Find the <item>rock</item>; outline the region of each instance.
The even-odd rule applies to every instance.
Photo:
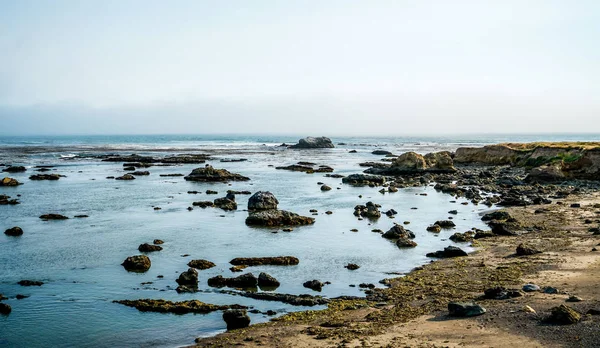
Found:
[[[491,231],[477,231],[474,236],[474,239],[478,239],[485,238],[493,237],[496,235]]]
[[[503,287],[493,287],[495,288],[486,289],[484,292],[484,298],[487,299],[503,300],[511,298],[522,297],[523,295],[519,290],[513,289],[507,289]]]
[[[219,310],[224,310],[232,308],[246,308],[243,306],[238,305],[226,306],[207,304],[197,300],[175,302],[159,299],[160,300],[144,299],[138,300],[127,300],[113,301],[114,303],[118,303],[129,307],[133,307],[143,312],[149,312],[172,313],[178,314],[195,313],[202,313],[200,314],[208,313]]]
[[[495,212],[488,213],[482,216],[481,220],[483,221],[502,220],[507,220],[512,218],[508,212],[504,211],[493,211]]]
[[[7,177],[4,177],[0,182],[0,186],[12,186],[12,187],[20,185],[20,183],[15,179]]]
[[[581,302],[584,300],[581,297],[573,295],[572,295],[565,301],[568,302]]]
[[[23,230],[20,227],[16,226],[5,230],[4,234],[8,236],[20,236],[23,234]]]
[[[210,201],[201,201],[197,202],[193,202],[192,204],[193,206],[197,206],[201,208],[212,207],[214,206],[214,203]]]
[[[235,201],[235,195],[232,194],[228,194],[227,197],[219,198],[214,200],[214,206],[218,208],[222,209],[226,211],[230,211],[237,210],[237,204]]]
[[[213,190],[209,190],[211,189],[207,190],[204,192],[208,195],[214,195],[218,194],[218,192]]]
[[[143,255],[137,255],[126,258],[122,265],[127,271],[138,272],[145,272],[150,269],[151,265],[151,261],[147,256]]]
[[[235,258],[230,261],[230,264],[240,266],[242,265],[245,266],[274,265],[278,266],[297,265],[299,264],[299,259],[295,257],[291,256],[281,256],[277,257],[265,257],[243,258]]]
[[[22,280],[18,282],[19,285],[24,286],[42,286],[44,283],[40,281],[26,280]]]
[[[277,209],[279,203],[277,199],[271,192],[267,191],[258,191],[249,198],[248,203],[248,210],[251,211],[273,210]]]
[[[456,226],[454,222],[450,220],[438,220],[440,221],[436,221],[434,225],[437,225],[445,229],[452,228]]]
[[[516,234],[508,225],[504,223],[495,222],[491,222],[487,224],[491,227],[491,232],[496,235],[511,236],[517,235]]]
[[[57,174],[35,174],[37,175],[32,175],[28,178],[31,180],[38,181],[45,180],[54,181],[59,180],[59,179],[64,176]]]
[[[314,296],[306,294],[298,295],[282,294],[278,293],[260,292],[251,292],[253,291],[240,292],[236,291],[234,292],[226,290],[219,291],[226,294],[235,295],[266,301],[276,301],[296,306],[310,306],[323,305],[329,303],[329,299],[318,296]]]
[[[571,308],[565,305],[561,305],[551,309],[551,315],[545,320],[549,323],[563,325],[575,324],[581,320],[581,316],[578,312]]]
[[[320,191],[330,191],[331,189],[332,188],[326,185],[322,185],[320,189],[322,190]]]
[[[356,264],[350,263],[343,267],[346,268],[349,270],[356,270],[360,268],[360,266]]]
[[[403,226],[395,224],[393,227],[382,235],[383,238],[392,239],[397,239],[401,238],[406,239],[411,238],[415,238],[415,234],[410,231],[405,229]]]
[[[398,214],[398,212],[393,209],[391,209],[385,212],[385,216],[392,217]]]
[[[235,173],[231,173],[224,169],[214,169],[211,165],[207,165],[203,168],[197,168],[192,171],[189,175],[183,178],[188,181],[205,182],[218,182],[241,181],[247,181],[251,179]]]
[[[449,315],[456,317],[471,317],[481,315],[486,313],[486,309],[479,305],[471,302],[462,303],[458,302],[449,302],[448,307]]]
[[[141,252],[148,252],[161,251],[163,248],[157,245],[147,244],[149,243],[146,243],[139,245],[138,250]]]
[[[159,239],[155,239],[153,242],[153,244],[158,245],[164,244],[164,241],[163,241]]]
[[[192,287],[193,288],[197,288],[198,286],[198,272],[193,268],[188,268],[188,270],[184,272],[182,272],[176,281],[179,285]]]
[[[441,226],[437,225],[434,224],[427,227],[426,230],[430,232],[437,233],[441,232]]]
[[[4,303],[0,303],[0,314],[3,315],[9,315],[11,313],[12,309],[10,305]]]
[[[254,226],[287,226],[304,225],[313,224],[315,220],[309,217],[301,216],[297,214],[282,210],[264,210],[266,211],[251,212],[245,221],[247,225]]]
[[[563,181],[566,179],[565,175],[562,171],[561,163],[552,163],[552,164],[540,166],[532,169],[524,180],[525,182],[532,183],[547,183]]]
[[[131,173],[128,173],[135,176],[146,176],[150,175],[150,172],[148,171],[135,171]]]
[[[451,210],[447,213],[449,214],[456,215],[458,214],[458,211],[456,210]]]
[[[303,285],[306,288],[312,289],[314,291],[321,291],[324,284],[321,282],[317,280],[313,280],[303,283]]]
[[[226,278],[221,275],[214,277],[208,279],[208,285],[212,287],[225,287],[223,286],[238,288],[256,288],[258,284],[258,279],[251,273],[247,273],[237,277],[231,278]]]
[[[475,232],[471,231],[466,231],[468,232],[461,233],[457,232],[448,238],[454,242],[468,242],[473,240],[475,235]]]
[[[391,155],[392,153],[388,151],[382,150],[376,150],[372,152],[372,154],[377,155],[383,155],[383,156],[387,155]]]
[[[586,314],[593,315],[600,315],[600,309],[589,309]]]
[[[276,288],[280,286],[280,282],[275,278],[268,274],[263,272],[262,271],[259,275],[258,280],[258,285],[261,289],[266,288]]]
[[[532,255],[536,254],[541,253],[541,251],[532,246],[522,243],[517,246],[516,251],[516,255],[521,256]]]
[[[135,180],[135,177],[133,175],[129,174],[125,174],[125,175],[118,177],[115,178],[115,180],[127,180],[125,181],[131,180]]]
[[[190,267],[201,270],[209,269],[214,267],[217,265],[216,264],[210,261],[202,259],[194,259],[196,260],[191,260],[187,265]]]
[[[525,284],[522,288],[523,291],[528,292],[536,292],[541,290],[541,289],[538,285],[532,284]]]
[[[380,217],[381,217],[381,213],[379,210],[377,205],[372,202],[368,202],[364,205],[359,205],[355,206],[354,210],[354,214],[355,216],[364,217],[372,219],[376,219]]]
[[[41,215],[39,218],[43,220],[64,220],[69,219],[68,217],[58,214],[44,214],[46,215]]]
[[[75,215],[74,218],[87,218],[90,216],[82,214],[80,215]]]
[[[251,321],[248,315],[246,310],[237,309],[233,310],[227,310],[223,312],[223,320],[226,322],[228,331],[231,330],[239,329],[248,327]]]
[[[354,186],[361,186],[372,185],[379,186],[384,185],[386,181],[385,177],[377,175],[353,174],[349,175],[349,176],[342,178],[342,183],[347,184]]]
[[[447,247],[443,249],[445,250],[440,250],[433,253],[429,253],[425,255],[428,257],[443,258],[449,258],[466,256],[468,255],[466,252],[459,248],[454,246],[449,246]]]
[[[325,137],[307,137],[299,140],[298,144],[290,146],[289,148],[294,149],[307,149],[328,148],[335,148],[332,142],[329,138]]]
[[[396,244],[399,248],[409,248],[416,247],[417,245],[417,243],[410,239],[406,238],[399,238]]]
[[[423,156],[414,152],[407,152],[394,159],[389,167],[371,168],[365,171],[366,173],[388,175],[398,175],[422,173],[452,173],[457,172],[449,152],[443,151],[445,152],[431,153]]]
[[[13,173],[25,172],[26,170],[27,169],[23,166],[10,166],[2,170],[2,172]]]

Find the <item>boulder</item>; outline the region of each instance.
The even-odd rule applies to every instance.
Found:
[[[223,312],[223,319],[227,326],[227,331],[232,330],[244,328],[248,327],[251,321],[248,315],[246,310],[236,309],[231,310],[227,310]]]
[[[329,148],[333,148],[335,147],[330,139],[326,137],[308,137],[299,140],[298,144],[290,146],[289,148],[296,149],[308,149]]]
[[[505,211],[493,211],[495,212],[488,213],[482,216],[481,220],[483,221],[502,220],[506,220],[511,219],[511,217],[509,213]]]
[[[462,303],[460,302],[450,302],[448,305],[448,311],[450,316],[459,317],[471,317],[481,315],[486,313],[486,309],[479,305],[471,302]]]
[[[441,226],[435,224],[427,227],[426,230],[430,232],[437,233],[441,232]]]
[[[219,310],[224,310],[232,308],[246,308],[239,305],[224,306],[220,305],[207,304],[197,300],[184,301],[180,302],[174,302],[161,299],[156,300],[152,299],[141,299],[139,300],[125,300],[113,301],[114,303],[118,303],[129,307],[133,307],[142,312],[148,312],[171,313],[179,314],[196,313],[204,314]]]
[[[547,322],[553,324],[564,325],[575,324],[581,320],[581,315],[576,311],[570,307],[565,305],[561,305],[551,309],[551,315],[547,318]]]
[[[554,163],[542,166],[531,169],[524,181],[530,183],[544,183],[559,182],[567,179],[562,171],[561,163]]]
[[[259,275],[258,280],[258,286],[261,288],[275,288],[280,286],[280,282],[275,278],[268,274],[263,272],[262,271]]]
[[[409,248],[416,247],[417,245],[417,243],[412,240],[408,238],[402,237],[401,239],[400,237],[396,243],[397,247],[402,248]]]
[[[145,272],[150,269],[151,265],[151,261],[147,256],[143,255],[137,255],[126,258],[122,265],[127,271],[136,272]]]
[[[299,265],[299,259],[295,257],[291,256],[280,256],[278,257],[264,257],[242,258],[235,258],[230,261],[230,264],[238,266],[248,266],[271,265],[281,266],[294,265]]]
[[[4,177],[0,182],[0,186],[17,186],[21,184],[15,179],[8,177]]]
[[[372,202],[368,201],[365,205],[359,205],[355,206],[354,211],[354,215],[360,217],[365,217],[373,219],[377,219],[377,218],[381,217],[381,213],[379,210],[377,205]]]
[[[326,185],[323,185],[320,187],[321,191],[330,191],[332,188],[330,186]]]
[[[24,286],[42,286],[44,283],[42,281],[26,280],[22,280],[18,282],[19,285]]]
[[[395,224],[395,225],[382,235],[383,238],[392,239],[397,239],[402,238],[406,239],[411,238],[415,238],[415,234],[410,231],[405,229],[403,226]]]
[[[454,222],[450,220],[438,220],[440,221],[436,221],[434,225],[437,225],[441,227],[442,228],[447,229],[452,228],[456,226]]]
[[[356,264],[352,263],[350,263],[343,267],[346,268],[349,270],[356,270],[360,268],[360,266]]]
[[[148,171],[135,171],[131,173],[128,173],[135,176],[146,176],[150,175],[150,172]]]
[[[223,286],[238,288],[256,288],[258,284],[258,279],[251,273],[247,273],[237,277],[231,278],[226,278],[221,275],[214,277],[208,279],[208,285],[212,287],[225,287]]]
[[[541,290],[540,286],[539,286],[535,284],[525,284],[522,288],[523,291],[528,292],[537,292]]]
[[[382,156],[388,155],[392,155],[392,152],[383,150],[377,150],[370,152],[375,155],[384,155]]]
[[[463,233],[457,232],[455,233],[451,236],[448,238],[454,242],[468,242],[473,240],[476,233],[472,231],[468,231]]]
[[[491,227],[491,232],[496,235],[511,236],[512,236],[516,235],[516,231],[515,233],[510,226],[504,223],[495,222],[491,222],[487,224]]]
[[[241,181],[246,181],[250,180],[249,178],[235,173],[231,173],[224,169],[216,169],[209,165],[207,165],[203,168],[197,168],[192,171],[189,175],[183,178],[188,181],[205,182],[218,182]]]
[[[198,285],[198,272],[193,268],[188,268],[188,270],[184,272],[182,272],[176,281],[179,285],[192,287],[197,289]]]
[[[428,257],[443,258],[451,258],[456,257],[467,256],[468,254],[463,250],[457,247],[453,246],[449,246],[445,248],[443,249],[445,250],[440,250],[433,253],[429,253],[425,255]]]
[[[10,305],[4,303],[0,303],[0,314],[3,315],[9,315],[11,313],[12,309]]]
[[[196,269],[203,270],[212,268],[216,266],[216,264],[210,261],[201,259],[194,259],[196,260],[191,260],[188,264],[188,266]]]
[[[226,211],[230,211],[237,210],[237,204],[235,201],[235,195],[231,194],[227,194],[227,196],[222,198],[215,199],[214,202],[214,206],[218,208],[222,209]]]
[[[145,243],[140,245],[139,244],[138,250],[141,252],[148,252],[161,251],[163,248],[161,246]]]
[[[303,286],[306,288],[312,289],[314,291],[321,291],[324,284],[321,282],[317,280],[313,280],[305,282],[304,281]]]
[[[263,211],[251,212],[245,221],[248,226],[283,226],[306,225],[313,224],[315,220],[309,217],[301,216],[297,214],[282,210],[267,210]]]
[[[278,206],[278,200],[271,192],[267,191],[258,191],[249,198],[248,203],[248,210],[251,211],[272,210],[276,210]]]
[[[201,208],[212,207],[214,206],[214,203],[210,201],[201,201],[197,202],[193,202],[192,204],[193,206],[197,206]]]
[[[4,234],[8,236],[20,236],[23,234],[23,230],[20,227],[16,226],[5,230]]]

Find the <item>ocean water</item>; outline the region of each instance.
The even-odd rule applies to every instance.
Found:
[[[292,255],[300,259],[300,265],[281,267],[270,266],[252,267],[246,270],[255,274],[265,271],[283,283],[276,292],[295,294],[318,294],[302,286],[303,282],[314,279],[332,282],[319,294],[330,297],[343,295],[364,296],[363,291],[349,284],[377,283],[382,279],[397,276],[429,261],[425,254],[452,244],[447,238],[453,233],[484,227],[479,215],[491,208],[469,204],[451,203],[452,197],[436,192],[432,187],[408,188],[392,194],[379,194],[379,188],[352,187],[318,173],[310,174],[277,170],[273,167],[305,161],[332,166],[336,173],[346,175],[364,171],[357,163],[381,159],[370,152],[376,149],[386,149],[398,154],[407,151],[428,152],[507,141],[599,140],[595,135],[428,137],[372,138],[346,137],[332,138],[337,148],[320,150],[289,150],[276,146],[282,143],[295,143],[299,137],[279,136],[135,136],[0,137],[0,163],[27,166],[27,173],[6,174],[24,183],[16,188],[0,187],[0,194],[19,197],[21,205],[0,206],[0,230],[19,225],[26,233],[16,238],[0,234],[0,290],[14,310],[9,316],[0,316],[0,347],[173,347],[191,344],[196,337],[213,335],[226,330],[219,311],[207,315],[146,313],[111,302],[120,299],[159,298],[177,301],[195,299],[214,304],[243,304],[262,311],[274,310],[280,315],[305,308],[223,294],[205,284],[208,278],[217,275],[238,276],[228,270],[232,257]],[[114,181],[105,177],[124,174],[122,164],[102,162],[89,156],[108,153],[161,155],[184,153],[208,153],[214,157],[206,163],[250,177],[252,181],[227,184],[186,182],[182,177],[160,177],[159,174],[176,173],[187,174],[200,165],[155,166],[148,169],[152,175],[131,181]],[[310,216],[309,209],[318,209],[315,224],[285,232],[272,228],[252,228],[245,225],[247,196],[237,195],[239,211],[227,212],[214,208],[186,210],[194,201],[209,200],[224,196],[228,189],[273,192],[280,202],[279,208]],[[200,293],[177,294],[175,281],[190,260],[199,258],[216,262],[217,267],[200,272]],[[126,257],[139,254],[138,245],[155,239],[164,239],[163,251],[151,253],[152,267],[147,273],[139,274],[126,272],[120,265]],[[418,247],[403,251],[371,229],[385,230],[402,221],[411,221],[407,227],[415,233]],[[375,221],[359,220],[353,216],[353,207],[368,201],[379,203],[382,211],[394,208],[399,214],[393,219],[384,216]],[[36,165],[54,165],[52,172],[67,175],[55,182],[28,180]],[[426,232],[425,228],[436,220],[445,219],[454,208],[456,229],[436,234]],[[48,212],[71,216],[85,213],[89,218],[60,221],[42,221],[38,217]],[[42,280],[45,284],[40,287],[20,287],[17,282],[23,279]],[[270,317],[252,314],[252,323],[268,321]],[[348,263],[357,263],[362,267],[354,272],[343,268]],[[221,163],[219,159],[245,158],[249,161]],[[317,182],[327,183],[334,190],[322,192]],[[207,189],[218,191],[219,195],[205,195]],[[25,299],[15,300],[17,294],[29,295]],[[201,191],[197,196],[187,191]]]

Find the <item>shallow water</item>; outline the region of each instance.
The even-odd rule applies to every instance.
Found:
[[[301,286],[304,281],[315,279],[332,282],[320,294],[325,296],[364,295],[359,288],[349,284],[371,283],[400,274],[429,261],[424,254],[454,243],[447,239],[453,232],[485,227],[478,216],[488,207],[451,203],[452,197],[437,192],[431,187],[405,189],[393,194],[380,194],[377,188],[357,188],[342,184],[340,179],[327,178],[318,173],[308,174],[278,170],[268,167],[307,161],[333,166],[336,173],[345,175],[363,171],[358,162],[379,160],[380,156],[371,155],[373,139],[341,139],[352,145],[329,150],[293,151],[274,147],[277,139],[215,139],[202,141],[194,139],[131,142],[50,139],[39,145],[16,143],[26,141],[3,138],[0,162],[28,165],[28,172],[8,175],[26,183],[16,188],[0,187],[0,194],[20,195],[21,205],[0,207],[0,230],[19,225],[26,233],[17,238],[0,235],[0,290],[14,310],[9,316],[0,316],[0,347],[137,346],[170,347],[193,343],[195,337],[213,335],[226,329],[220,311],[206,315],[145,313],[111,302],[120,299],[161,298],[176,301],[195,299],[214,304],[244,304],[263,311],[274,310],[280,315],[288,311],[307,309],[274,302],[265,302],[220,293],[206,285],[206,280],[214,275],[237,276],[228,270],[230,260],[235,257],[292,255],[300,259],[300,265],[280,267],[271,266],[251,267],[247,271],[256,274],[265,271],[278,279],[283,285],[275,291],[290,294],[316,293]],[[207,163],[250,177],[251,181],[231,185],[187,182],[181,177],[160,177],[159,174],[176,173],[187,174],[199,164],[148,168],[152,175],[129,182],[110,180],[105,176],[123,174],[122,164],[101,162],[89,159],[63,160],[59,155],[116,152],[123,148],[138,148],[151,154],[176,149],[175,153],[198,149],[215,154],[216,159]],[[244,224],[248,196],[237,195],[239,211],[227,212],[214,208],[187,210],[193,201],[210,200],[224,196],[228,189],[273,192],[280,202],[279,208],[310,216],[309,209],[317,209],[316,223],[286,232],[271,228],[250,228]],[[176,294],[178,273],[187,270],[187,263],[196,257],[216,262],[217,267],[200,272],[200,293]],[[139,274],[126,272],[120,264],[128,256],[139,254],[138,245],[155,239],[164,239],[163,251],[151,253],[152,267],[147,273]],[[370,230],[377,228],[384,230],[404,221],[410,221],[409,227],[416,235],[417,248],[403,250]],[[394,220],[384,216],[375,221],[359,220],[353,216],[353,207],[368,201],[382,204],[382,212],[392,208],[399,212]],[[399,153],[409,150],[452,149],[457,143],[426,141],[401,144],[378,140],[381,147]],[[56,182],[28,180],[35,164],[56,164],[55,172],[68,176]],[[455,209],[459,212],[455,217],[456,229],[434,234],[424,230],[429,224],[448,217],[447,211]],[[58,213],[70,216],[87,213],[88,218],[59,221],[42,221],[37,217],[47,213]],[[42,287],[22,287],[16,284],[21,279],[43,280]],[[248,162],[220,163],[218,158],[248,158]],[[348,263],[357,263],[362,267],[354,272],[343,268]],[[265,315],[251,315],[253,323],[270,320]],[[319,180],[333,187],[329,192],[320,192]],[[30,295],[25,300],[14,300],[16,294]],[[207,189],[219,191],[219,195],[205,195]],[[359,154],[348,154],[349,148],[359,148]],[[37,146],[44,146],[43,150],[23,151]],[[203,192],[197,195],[187,194],[192,190]]]

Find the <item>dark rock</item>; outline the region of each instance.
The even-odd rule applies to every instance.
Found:
[[[23,234],[23,230],[20,227],[16,226],[5,230],[4,234],[10,236],[20,236]]]
[[[43,220],[64,220],[69,219],[68,217],[58,214],[44,214],[46,215],[41,215],[39,218]]]
[[[383,156],[387,155],[391,155],[392,153],[388,151],[382,150],[376,150],[372,152],[372,154],[377,155],[383,155]]]
[[[553,324],[564,325],[575,324],[581,320],[581,316],[578,312],[571,308],[565,305],[561,305],[551,309],[551,315],[547,318],[546,322]]]
[[[522,288],[523,291],[528,292],[536,292],[541,290],[541,289],[538,285],[532,284],[525,284]]]
[[[15,179],[7,177],[6,177],[1,180],[0,181],[0,186],[7,186],[12,187],[20,185],[20,183]]]
[[[417,245],[417,243],[410,239],[406,238],[399,238],[396,244],[399,248],[409,248],[416,247]]]
[[[468,242],[473,240],[476,233],[472,231],[466,231],[468,232],[461,233],[457,232],[448,238],[454,242]]]
[[[258,284],[258,279],[251,273],[248,273],[232,278],[226,278],[222,276],[218,276],[214,277],[208,279],[208,285],[212,287],[222,287],[224,286],[238,288],[256,288]]]
[[[452,210],[448,212],[449,214],[456,215],[458,214],[458,211],[456,210]]]
[[[30,297],[29,295],[18,294],[14,297],[18,300],[20,300]]]
[[[31,180],[37,181],[46,180],[54,181],[58,180],[62,177],[64,177],[64,176],[57,174],[35,174],[37,175],[32,175],[28,178]]]
[[[410,231],[405,229],[403,226],[395,224],[393,227],[382,235],[383,238],[392,239],[406,238],[405,239],[411,238],[415,238],[415,234]]]
[[[443,249],[445,250],[440,250],[433,253],[429,253],[425,255],[428,257],[443,258],[449,258],[467,256],[468,254],[463,250],[457,247],[453,246],[449,246],[445,248]]]
[[[295,257],[289,256],[280,256],[278,257],[266,257],[244,258],[235,258],[230,261],[230,264],[239,266],[241,265],[248,266],[271,265],[281,266],[294,265],[299,265],[299,259]]]
[[[503,300],[511,298],[520,297],[524,296],[522,292],[516,289],[507,289],[503,287],[496,287],[494,288],[486,289],[484,292],[484,298],[488,299]]]
[[[221,290],[221,292],[226,294],[235,295],[266,301],[276,301],[296,306],[310,306],[323,305],[329,303],[329,299],[318,296],[314,296],[306,294],[298,295],[282,294],[278,293],[258,292],[253,292],[249,291],[245,292],[236,292],[225,290]]]
[[[188,264],[188,266],[196,269],[203,270],[212,268],[216,266],[216,264],[210,261],[202,259],[194,259],[196,260],[191,260]]]
[[[5,195],[0,195],[0,205],[16,205],[21,203],[16,199],[9,199],[12,197]]]
[[[386,183],[385,177],[377,175],[356,174],[352,174],[348,176],[343,178],[342,179],[342,183],[348,184],[354,186],[360,186],[371,185],[380,186]]]
[[[145,299],[138,300],[128,300],[112,301],[129,307],[133,307],[143,312],[149,312],[172,313],[178,314],[195,313],[202,313],[200,314],[208,313],[219,310],[224,310],[232,308],[246,308],[240,305],[222,306],[203,303],[203,302],[196,300],[177,302],[168,301],[160,299],[159,300]]]
[[[197,168],[192,171],[189,175],[183,178],[188,181],[205,182],[217,182],[240,181],[246,181],[250,180],[250,179],[239,174],[231,173],[224,169],[214,169],[212,166],[208,165],[203,168]]]
[[[495,212],[488,213],[482,216],[481,220],[483,221],[500,220],[506,220],[511,219],[511,217],[509,213],[505,211],[493,211]]]
[[[204,192],[208,195],[214,195],[218,194],[218,192],[213,190],[209,190],[211,189],[207,190]]]
[[[360,268],[360,266],[356,264],[350,263],[345,266],[343,266],[349,270],[356,270]]]
[[[23,166],[9,166],[9,167],[2,170],[4,172],[10,173],[14,173],[25,172],[26,170],[27,169]]]
[[[250,318],[245,310],[237,309],[233,310],[227,310],[223,312],[223,320],[226,322],[228,331],[231,330],[239,329],[248,327],[250,324]]]
[[[201,208],[212,207],[214,206],[214,203],[210,201],[201,201],[197,202],[193,202],[192,204],[193,206],[197,206]]]
[[[589,309],[586,314],[593,315],[600,315],[600,309]]]
[[[129,174],[125,174],[125,175],[118,177],[115,178],[115,180],[124,180],[126,181],[131,180],[135,180],[135,177],[133,175]]]
[[[456,317],[471,317],[481,315],[486,313],[486,309],[479,305],[474,303],[470,303],[450,302],[448,306],[449,315]]]
[[[74,218],[87,218],[90,216],[83,214],[79,215],[75,215]]]
[[[259,275],[258,280],[258,285],[261,289],[264,288],[276,288],[280,286],[280,282],[275,278],[268,274],[263,272],[262,271]]]
[[[161,251],[163,248],[157,245],[147,244],[149,243],[146,243],[139,245],[138,250],[141,252],[148,252]]]
[[[434,225],[437,225],[445,229],[452,228],[456,226],[454,222],[450,220],[438,220],[440,221],[436,221]]]
[[[372,202],[368,202],[364,205],[359,205],[355,206],[354,210],[354,214],[355,216],[364,217],[372,219],[376,219],[380,217],[381,213],[378,208],[378,205],[377,205]]]
[[[393,209],[391,209],[385,212],[385,216],[392,217],[398,214],[398,212]]]
[[[474,236],[474,239],[478,239],[485,238],[493,237],[496,235],[491,231],[477,231]]]
[[[310,281],[304,282],[303,285],[306,288],[313,289],[311,290],[317,291],[321,291],[324,284],[321,282],[317,280],[312,280]]]
[[[266,191],[258,191],[249,198],[248,203],[248,210],[251,211],[274,210],[276,210],[278,206],[278,201],[276,197],[270,192]]]
[[[582,298],[574,295],[572,295],[565,301],[568,302],[582,302],[583,300]]]
[[[326,185],[322,185],[320,189],[322,190],[320,191],[330,191],[331,189],[332,188]]]
[[[441,232],[441,226],[434,224],[435,225],[431,225],[426,228],[427,231],[437,233]]]
[[[294,149],[307,149],[328,148],[335,148],[332,142],[329,138],[325,137],[307,137],[299,140],[298,144],[290,146],[289,148]]]
[[[192,287],[193,288],[197,288],[198,286],[198,272],[193,268],[188,268],[188,270],[184,272],[181,273],[179,277],[176,281],[179,285],[188,286]]]
[[[0,314],[3,315],[9,315],[11,313],[12,309],[10,305],[4,303],[0,303]]]
[[[507,224],[498,222],[491,222],[487,224],[491,227],[491,232],[496,235],[511,236],[517,235],[516,234]]]
[[[131,173],[128,173],[135,176],[146,176],[150,175],[150,172],[148,171],[135,171]]]
[[[158,175],[161,177],[181,177],[185,175],[183,174],[177,173],[174,173],[170,174],[162,174]],[[190,193],[189,191],[188,193]]]
[[[214,200],[214,206],[218,208],[222,209],[226,211],[230,211],[237,210],[237,204],[235,201],[235,196],[232,194],[228,194],[227,197],[219,198]]]
[[[143,255],[132,256],[127,258],[121,265],[128,271],[137,272],[145,272],[150,269],[151,265],[151,261],[147,256]]]
[[[24,286],[42,286],[44,283],[40,281],[26,280],[22,280],[18,282],[19,285]]]
[[[158,245],[164,244],[164,241],[163,241],[159,239],[155,239],[153,242],[153,244]]]
[[[516,254],[519,256],[533,255],[536,254],[541,253],[541,251],[532,246],[522,243],[517,246],[516,250]]]
[[[245,221],[247,225],[254,226],[285,226],[304,225],[313,224],[315,220],[309,217],[301,216],[297,214],[282,210],[264,210],[266,211],[251,212]]]

